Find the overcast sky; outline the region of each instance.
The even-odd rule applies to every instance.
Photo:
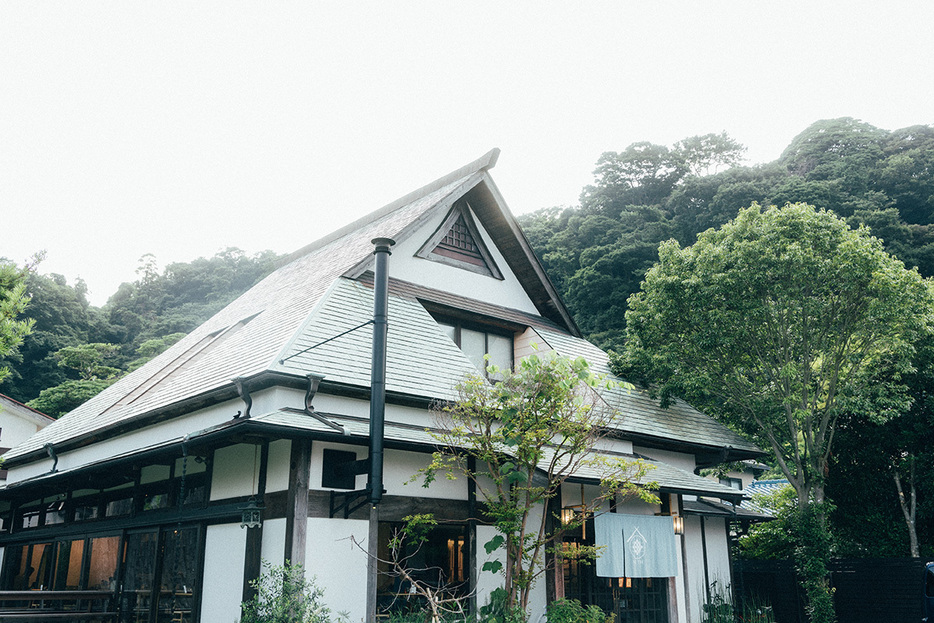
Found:
[[[851,116],[888,130],[934,122],[934,2],[624,2],[229,2],[4,2],[0,11],[0,254],[21,263],[38,250],[48,251],[40,270],[87,280],[93,303],[102,305],[121,282],[133,280],[140,255],[153,252],[160,264],[209,256],[226,247],[289,252],[498,146],[503,151],[493,175],[514,214],[555,205],[574,205],[600,154],[644,140],[668,145],[684,137],[724,130],[748,147],[749,163],[773,161],[796,134],[818,119]]]

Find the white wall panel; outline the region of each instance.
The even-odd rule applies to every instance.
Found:
[[[324,590],[324,602],[334,613],[347,612],[350,622],[364,621],[366,612],[366,584],[367,554],[359,547],[367,548],[368,521],[335,519],[309,518],[307,530],[308,537],[306,549],[306,575],[315,576],[317,585]],[[361,546],[354,545],[351,537]]]
[[[236,524],[209,525],[206,532],[205,555],[201,607],[201,620],[207,623],[231,623],[239,620],[242,591],[244,562],[247,530]]]
[[[215,450],[212,474],[211,493],[210,497],[211,501],[241,496],[256,495],[258,481],[261,451],[259,445],[245,444],[237,444]]]

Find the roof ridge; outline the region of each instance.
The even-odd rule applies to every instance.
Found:
[[[494,167],[498,159],[500,152],[500,148],[494,148],[481,157],[443,176],[344,226],[288,255],[281,260],[279,266],[283,266],[320,248],[379,219],[408,204],[460,179],[467,177],[480,171],[486,171]]]

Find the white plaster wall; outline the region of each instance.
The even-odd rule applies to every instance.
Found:
[[[422,258],[415,255],[442,223],[449,212],[440,211],[407,239],[398,243],[393,249],[390,270],[392,277],[475,299],[537,314],[537,310],[478,219],[473,215],[481,236],[504,279],[498,279]]]
[[[31,436],[36,433],[39,427],[36,423],[18,416],[11,411],[13,410],[0,405],[0,446],[11,448],[23,442]]]
[[[505,565],[505,549],[499,549],[488,555],[483,546],[497,535],[495,528],[488,526],[477,526],[477,602],[479,607],[488,603],[490,592],[504,585],[504,577],[502,573],[495,573],[481,570],[486,562],[498,560]]]
[[[707,518],[706,523],[706,538],[708,554],[708,566],[709,578],[712,584],[716,581],[716,589],[711,589],[715,592],[727,593],[732,582],[730,567],[728,544],[724,518]]]
[[[366,447],[351,445],[314,441],[312,447],[309,488],[315,490],[336,490],[331,488],[322,487],[323,458],[323,453],[324,449],[333,449],[348,452],[352,452],[356,454],[358,460],[366,457],[368,452]],[[357,474],[355,481],[355,490],[361,490],[366,486],[367,474]],[[389,463],[388,457],[385,463]],[[337,489],[343,491],[343,489]]]
[[[529,623],[537,623],[544,620],[547,603],[547,596],[546,577],[543,573],[534,584],[530,593],[528,610],[529,618]],[[534,527],[539,525],[542,519],[543,507],[539,505],[532,509],[529,517],[530,525]],[[544,562],[544,557],[538,561],[539,563],[539,570]]]
[[[461,477],[449,481],[444,474],[440,474],[428,488],[421,487],[422,478],[418,478],[414,481],[406,484],[420,469],[428,465],[431,460],[431,455],[397,450],[385,450],[384,485],[388,495],[467,500],[467,478]]]
[[[288,489],[289,467],[291,447],[291,440],[283,439],[274,441],[269,444],[269,453],[267,471],[266,492],[284,491]]]
[[[207,526],[205,546],[205,556],[201,605],[201,620],[205,623],[232,623],[240,619],[240,604],[246,541],[246,529],[242,529],[237,523]]]
[[[631,441],[622,439],[603,438],[598,440],[594,445],[595,450],[604,450],[614,452],[625,453],[629,454],[633,453],[633,446]]]
[[[256,495],[259,475],[261,451],[258,445],[248,444],[237,444],[217,449],[214,454],[213,473],[210,496],[211,501],[240,496]]]
[[[182,439],[186,435],[227,421],[243,407],[243,402],[238,399],[221,403],[178,418],[143,428],[127,434],[82,448],[59,454],[58,471],[68,471],[104,459],[138,451],[143,448],[169,441]],[[10,470],[8,477],[10,483],[44,474],[49,471],[52,465],[51,459],[43,459]]]
[[[695,456],[691,454],[668,451],[638,446],[635,446],[633,451],[638,454],[641,454],[650,458],[658,460],[667,464],[692,473],[696,466]]]
[[[706,593],[700,516],[685,516],[685,541],[688,566],[684,583],[686,590],[686,606],[690,615],[685,619],[691,623],[698,623],[702,620],[703,606],[706,602]],[[705,528],[709,582],[717,582],[717,590],[726,591],[731,582],[730,573],[730,563],[723,518],[705,518]]]
[[[321,413],[329,413],[354,416],[369,419],[369,401],[320,393],[315,396],[313,403],[315,410]],[[386,404],[385,421],[410,424],[421,426],[430,426],[432,421],[430,412],[428,410],[391,404]]]
[[[305,392],[302,390],[278,386],[273,386],[256,392],[252,392],[250,396],[252,400],[251,416],[258,416],[278,410],[284,407],[290,407],[300,409],[304,409],[304,398]],[[242,401],[239,405],[243,406]]]
[[[274,566],[279,566],[284,564],[286,522],[286,518],[281,518],[264,521],[261,545],[261,559]]]
[[[682,583],[684,587],[688,623],[700,623],[703,605],[705,601],[703,566],[703,553],[701,545],[700,518],[696,516],[685,516],[684,551],[682,561],[682,569],[684,576]],[[684,560],[687,560],[687,568],[685,572]]]
[[[368,520],[356,520],[309,518],[307,527],[306,564],[306,576],[316,576],[316,584],[324,590],[324,602],[334,613],[347,612],[349,622],[364,621],[366,612],[366,589]],[[354,545],[351,537],[361,546]]]

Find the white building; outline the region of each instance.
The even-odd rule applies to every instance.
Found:
[[[596,371],[609,373],[606,354],[584,340],[488,174],[499,151],[495,151],[294,253],[283,266],[170,349],[6,454],[10,480],[0,496],[0,514],[13,529],[0,535],[3,561],[0,589],[111,590],[120,621],[234,622],[262,560],[302,562],[324,589],[328,606],[358,622],[364,617],[366,556],[350,539],[366,542],[368,507],[354,508],[367,479],[343,475],[335,465],[367,457],[368,429],[373,297],[373,238],[394,239],[390,263],[385,472],[385,492],[380,512],[382,534],[411,512],[432,512],[451,522],[434,534],[426,553],[451,581],[461,580],[483,600],[502,578],[479,570],[492,528],[479,523],[467,481],[440,479],[427,489],[406,482],[433,452],[429,407],[435,401],[455,398],[453,388],[487,354],[506,365],[528,353],[531,346],[587,358]],[[635,391],[613,396],[618,415],[606,453],[647,458],[655,467],[647,478],[658,483],[662,504],[628,503],[613,509],[622,516],[684,515],[684,534],[671,534],[679,565],[670,577],[596,578],[593,567],[567,568],[537,585],[530,620],[539,620],[548,600],[563,594],[615,610],[618,622],[700,622],[707,581],[730,582],[726,519],[691,516],[682,503],[699,495],[738,502],[740,492],[694,474],[695,468],[761,455],[758,448],[681,401],[664,410],[645,394]],[[596,474],[581,474],[562,493],[561,506],[574,506],[600,486]],[[264,504],[262,527],[241,529],[241,509],[252,499]],[[395,588],[385,581],[380,587],[385,598]]]
[[[0,456],[11,448],[24,442],[38,431],[54,421],[54,419],[5,395],[0,394]],[[0,481],[6,481],[6,469],[0,469]]]

